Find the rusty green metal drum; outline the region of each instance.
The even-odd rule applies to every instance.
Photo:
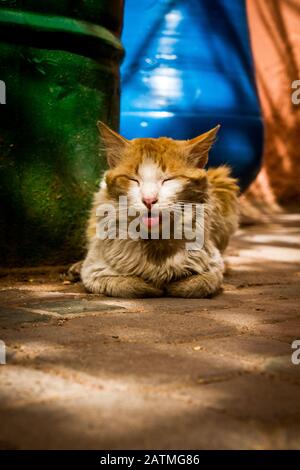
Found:
[[[119,65],[124,53],[119,39],[122,23],[122,0],[63,0],[38,2],[34,0],[2,0],[0,4],[0,79],[6,84],[6,104],[0,104],[0,266],[14,266],[57,263],[63,264],[77,259],[82,255],[84,247],[84,228],[92,194],[97,186],[101,172],[105,167],[104,159],[99,155],[99,139],[95,122],[100,119],[117,129],[119,124]]]

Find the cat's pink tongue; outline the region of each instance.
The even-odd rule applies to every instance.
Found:
[[[142,216],[142,220],[143,224],[147,226],[149,228],[153,227],[159,224],[159,216],[154,216],[150,217],[146,215],[144,216]]]

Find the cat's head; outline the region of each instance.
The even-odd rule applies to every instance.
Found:
[[[207,178],[204,168],[208,160],[208,153],[215,139],[220,125],[194,139],[181,141],[163,137],[159,138],[139,138],[129,141],[99,121],[98,126],[105,149],[109,170],[104,174],[108,197],[117,202],[120,196],[127,196],[129,204],[139,211],[147,211],[154,210],[161,211],[175,204],[188,202],[197,203],[205,203],[207,198]]]

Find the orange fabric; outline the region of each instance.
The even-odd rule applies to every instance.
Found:
[[[292,85],[293,81],[300,79],[300,0],[247,0],[248,19],[253,52],[256,70],[257,84],[266,126],[264,158],[264,166],[258,178],[251,188],[251,192],[265,197],[266,201],[275,199],[280,203],[300,203],[300,104],[296,105],[292,103],[291,96],[293,92]]]

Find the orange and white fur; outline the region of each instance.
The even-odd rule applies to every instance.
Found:
[[[99,121],[98,126],[105,147],[109,169],[104,175],[99,190],[95,195],[87,231],[88,245],[88,252],[81,269],[81,278],[86,289],[92,293],[125,298],[167,296],[193,298],[202,298],[211,296],[220,291],[222,285],[224,266],[222,254],[238,224],[238,186],[226,167],[205,170],[209,151],[215,139],[219,126],[191,140],[179,141],[168,138],[139,138],[128,141]],[[117,207],[120,194],[127,196],[130,204],[142,211],[153,209],[162,210],[177,202],[204,203],[204,242],[201,250],[188,250],[182,240],[100,239],[96,236],[96,226],[99,221],[96,215],[96,209],[100,204],[110,203]]]

